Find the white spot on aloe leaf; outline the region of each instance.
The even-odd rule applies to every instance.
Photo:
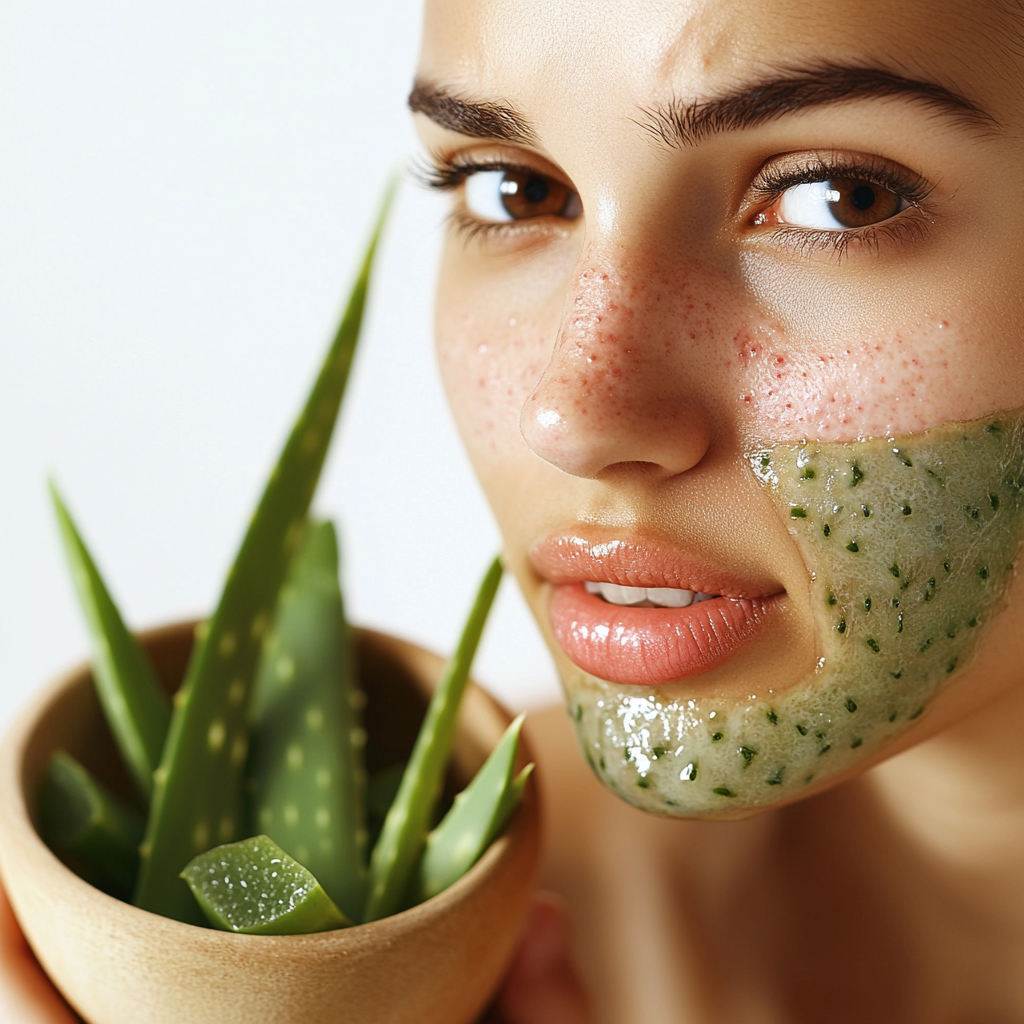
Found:
[[[242,702],[245,695],[245,680],[240,676],[234,679],[230,685],[227,696],[229,703],[233,706],[239,706]]]
[[[284,809],[284,815],[285,823],[290,827],[297,825],[299,818],[299,812],[297,807],[293,804],[287,804]]]
[[[317,808],[315,818],[317,826],[321,828],[327,828],[330,824],[330,811],[325,807]]]
[[[208,826],[205,820],[200,820],[195,826],[193,832],[193,845],[196,851],[200,853],[206,851],[209,847],[209,831]]]
[[[233,764],[240,765],[245,761],[248,751],[248,741],[247,736],[243,733],[239,733],[233,741],[231,751],[231,759]]]
[[[329,770],[325,769],[319,769],[316,773],[315,779],[317,787],[321,789],[325,789],[328,788],[331,782],[331,774]]]
[[[208,749],[213,753],[218,753],[223,746],[226,734],[224,723],[220,719],[216,719],[211,724],[208,730],[207,739]]]
[[[250,630],[252,639],[258,641],[262,638],[269,624],[269,618],[266,612],[261,611],[253,619]]]
[[[230,631],[223,634],[219,642],[219,648],[220,654],[224,657],[228,657],[235,651],[236,645],[236,636]]]
[[[322,710],[318,706],[313,706],[308,709],[306,713],[306,724],[309,730],[314,731],[318,731],[323,727],[324,718]]]
[[[292,770],[296,771],[302,768],[304,761],[304,754],[300,745],[296,744],[290,744],[287,749],[286,756],[288,767]]]
[[[287,684],[293,680],[295,675],[295,663],[291,657],[285,655],[278,659],[276,666],[276,673],[280,682]]]

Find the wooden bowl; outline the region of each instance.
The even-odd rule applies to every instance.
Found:
[[[281,937],[239,935],[188,925],[146,912],[102,893],[72,873],[42,842],[35,828],[35,792],[52,751],[63,747],[115,790],[128,797],[131,791],[99,707],[87,664],[58,679],[17,720],[0,749],[0,874],[18,919],[39,960],[70,1004],[91,1024],[318,1024],[323,1021],[369,1024],[470,1024],[494,992],[512,953],[535,886],[540,850],[538,796],[532,779],[510,828],[457,884],[423,904],[383,920],[335,932]],[[411,644],[370,631],[358,631],[361,674],[368,700],[364,718],[371,745],[386,761],[389,742],[400,757],[407,753],[442,665],[441,659]],[[470,685],[464,699],[453,761],[455,781],[464,785],[494,746],[511,717],[481,689]],[[140,636],[169,691],[180,683],[191,649],[195,624],[184,622]],[[523,763],[531,758],[525,740],[520,740]]]

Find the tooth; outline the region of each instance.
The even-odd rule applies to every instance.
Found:
[[[638,604],[647,599],[646,588],[638,587],[628,587],[610,583],[600,583],[600,594],[607,602],[619,605],[633,605]]]
[[[601,584],[595,581],[588,580],[584,582],[585,592],[592,594],[599,595],[601,591]]]
[[[660,587],[662,588],[647,588],[647,596],[650,601],[658,605],[674,608],[684,608],[690,605],[694,599],[694,592],[685,589]]]

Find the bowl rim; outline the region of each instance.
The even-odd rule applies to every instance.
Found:
[[[168,939],[212,944],[233,943],[241,948],[256,943],[265,949],[311,947],[326,954],[352,954],[425,928],[502,875],[501,869],[522,844],[536,843],[535,859],[539,862],[539,796],[535,770],[530,776],[519,809],[503,834],[493,842],[476,863],[452,885],[428,900],[388,917],[335,930],[316,933],[278,936],[236,933],[177,921],[142,909],[104,893],[74,873],[48,847],[37,832],[29,805],[28,782],[24,774],[27,751],[45,714],[65,692],[92,684],[91,663],[87,658],[58,675],[31,700],[14,719],[0,745],[0,863],[0,878],[17,917],[17,901],[12,889],[4,851],[15,844],[30,847],[25,852],[50,874],[55,873],[64,887],[76,892],[83,907],[93,904],[109,913],[131,915],[138,924],[164,930]],[[412,642],[375,630],[352,627],[360,640],[416,656],[441,660],[438,655]],[[195,630],[196,621],[184,619],[135,633],[144,646]],[[493,697],[471,680],[466,695],[472,690],[486,701],[508,724],[513,716]],[[525,761],[535,760],[526,738],[521,736],[520,757]]]

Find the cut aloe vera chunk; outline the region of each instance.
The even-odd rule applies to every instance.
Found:
[[[93,675],[99,699],[115,741],[141,795],[148,801],[153,787],[153,774],[159,763],[171,715],[170,701],[164,692],[144,651],[128,630],[54,483],[50,481],[50,491],[73,581],[88,624],[94,652]]]
[[[142,815],[113,795],[76,760],[64,751],[57,751],[51,757],[38,791],[37,806],[41,837],[54,852],[72,856],[84,865],[102,888],[107,888],[119,895],[130,895],[136,879],[139,864],[138,847],[143,835],[144,823]]]
[[[135,902],[140,908],[183,921],[201,923],[202,917],[179,873],[196,854],[237,838],[243,826],[242,780],[248,745],[247,719],[252,685],[262,642],[290,562],[303,535],[309,505],[325,458],[349,374],[365,304],[372,262],[390,198],[389,191],[339,328],[304,407],[295,424],[254,513],[203,641],[197,647],[178,695],[161,762],[156,774]]]
[[[345,619],[338,579],[338,548],[333,524],[325,522],[310,526],[282,592],[273,627],[265,645],[255,686],[247,787],[251,800],[250,831],[264,833],[315,875],[326,892],[350,919],[362,914],[366,879],[366,837],[363,754],[365,738],[359,715],[363,694],[356,684],[350,630]]]
[[[502,575],[501,561],[496,558],[489,568],[480,586],[455,654],[450,660],[433,695],[397,794],[389,810],[380,836],[374,848],[370,868],[370,888],[363,920],[372,921],[395,913],[400,907],[425,841],[441,788],[454,737],[458,711],[476,649]]]
[[[328,896],[313,874],[293,859],[264,834],[238,842],[219,846],[194,858],[181,874],[210,924],[222,930],[248,934],[279,935],[306,934],[347,927],[350,923]]]
[[[517,778],[514,772],[520,730],[525,716],[520,714],[507,729],[499,743],[465,790],[456,796],[454,804],[443,820],[429,835],[419,869],[419,899],[423,900],[438,894],[456,881],[469,870],[504,828],[517,805],[532,766],[526,766]]]

